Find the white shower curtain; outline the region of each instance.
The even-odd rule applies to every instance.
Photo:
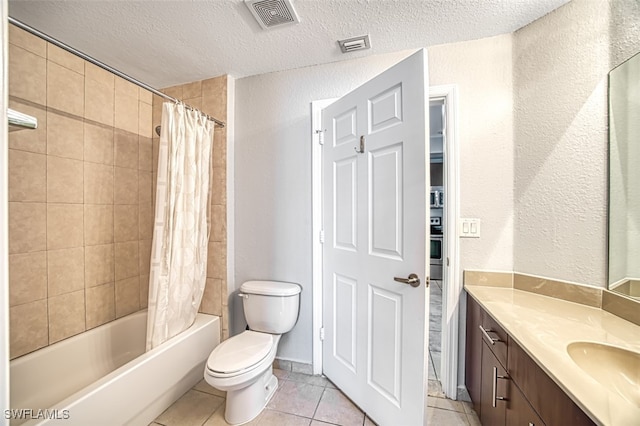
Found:
[[[157,346],[188,328],[194,321],[202,298],[206,281],[207,253],[210,225],[209,197],[212,171],[212,150],[214,123],[197,111],[187,109],[184,105],[167,102],[163,104],[158,163],[155,217],[151,259],[146,350]]]

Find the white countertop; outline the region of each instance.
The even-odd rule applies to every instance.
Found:
[[[465,290],[477,300],[480,304],[537,363],[597,424],[609,426],[627,426],[640,425],[640,407],[604,387],[588,375],[570,358],[566,349],[568,344],[575,341],[587,341],[607,344],[638,352],[640,352],[640,327],[601,309],[514,289],[482,286],[465,286]]]

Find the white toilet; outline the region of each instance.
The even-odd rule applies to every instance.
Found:
[[[225,420],[232,425],[244,424],[252,420],[263,410],[276,390],[279,383],[271,370],[281,335],[291,330],[297,322],[301,287],[294,283],[270,281],[248,281],[241,286],[239,295],[243,298],[244,315],[250,329],[225,341],[215,348],[208,358],[204,373],[205,380],[213,387],[227,392],[226,401]]]

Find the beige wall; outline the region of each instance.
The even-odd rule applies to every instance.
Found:
[[[607,72],[640,49],[640,3],[634,0],[575,0],[515,33],[514,39],[515,171],[515,214],[514,271],[539,275],[602,287],[606,286],[607,262]]]
[[[216,127],[214,133],[213,160],[213,185],[211,197],[212,228],[209,241],[208,254],[207,279],[204,295],[199,312],[222,316],[222,338],[225,339],[229,336],[227,296],[227,195],[226,187],[227,147],[227,128]],[[163,92],[186,103],[219,120],[227,123],[227,75],[167,88]],[[157,96],[153,96],[153,128],[161,124],[161,115],[163,99]],[[157,158],[158,135],[154,131],[153,135],[154,149],[154,158]],[[158,162],[154,161],[154,188]]]
[[[150,93],[11,25],[9,39],[9,85],[10,107],[38,117],[38,129],[11,132],[9,139],[9,222],[10,342],[11,359],[141,309],[147,305],[149,263],[152,233],[152,149],[151,138],[152,98]]]

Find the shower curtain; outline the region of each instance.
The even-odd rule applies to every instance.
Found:
[[[155,217],[151,259],[146,348],[151,349],[188,328],[194,322],[203,294],[206,281],[207,251],[210,227],[210,205],[209,198],[212,170],[212,149],[214,124],[199,112],[186,108],[183,104],[166,102],[163,106],[158,164]]]

